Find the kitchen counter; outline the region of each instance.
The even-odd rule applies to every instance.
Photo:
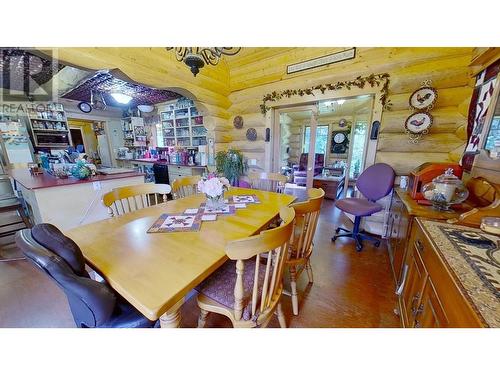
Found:
[[[149,163],[153,164],[156,163],[166,165],[179,166],[183,167],[200,168],[206,168],[206,166],[198,165],[178,164],[174,163],[170,163],[165,160],[161,160],[152,158],[129,159],[122,158],[116,158],[116,160],[121,161],[127,161],[133,163],[133,162],[144,163]]]
[[[466,202],[462,203],[459,208],[456,208],[451,211],[440,211],[436,210],[431,206],[422,205],[418,204],[416,200],[411,197],[409,192],[400,188],[395,188],[395,191],[407,209],[410,216],[421,217],[438,220],[446,220],[456,218],[462,213],[467,212],[473,208]]]
[[[60,179],[47,173],[35,176],[31,175],[28,169],[15,169],[10,171],[10,178],[14,180],[16,189],[25,202],[30,217],[33,223],[50,223],[63,230],[70,229],[80,225],[108,218],[108,212],[102,201],[102,196],[113,189],[119,187],[141,184],[145,182],[144,174],[139,172],[131,172],[103,175],[97,175],[85,180],[81,180],[71,177]]]
[[[129,172],[116,174],[104,175],[99,174],[83,180],[72,177],[61,179],[54,176],[46,172],[42,174],[33,176],[28,169],[14,169],[8,172],[12,179],[16,181],[16,184],[20,184],[25,188],[31,190],[65,186],[68,185],[89,183],[99,181],[104,181],[143,176],[145,174],[138,172]]]
[[[500,327],[500,268],[499,245],[500,237],[483,232],[479,229],[418,218],[418,221],[427,234],[429,239],[435,246],[444,262],[453,273],[458,285],[476,312],[489,327]],[[493,244],[475,243],[462,237],[464,233],[479,235],[483,240],[487,239],[491,240]]]

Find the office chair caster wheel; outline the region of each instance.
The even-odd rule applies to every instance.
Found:
[[[340,231],[340,227],[335,230],[335,231],[337,235]]]
[[[376,241],[374,244],[374,245],[377,249],[380,245],[380,241]]]
[[[334,242],[336,241],[337,237],[335,236],[331,238],[331,241]]]
[[[363,247],[363,245],[359,244],[356,245],[356,250],[357,252],[361,252],[361,251]]]

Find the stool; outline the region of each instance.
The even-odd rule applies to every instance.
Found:
[[[26,215],[23,207],[21,201],[17,198],[10,198],[8,199],[0,200],[0,215],[7,212],[16,212],[20,216],[20,220],[12,222],[6,223],[0,223],[0,238],[14,235],[17,231],[26,228],[31,228],[31,223],[29,219]],[[9,261],[22,260],[26,258],[23,255],[22,257],[8,258],[4,258],[0,257],[0,262],[5,262]],[[24,224],[24,227],[12,229],[12,227],[19,224]],[[11,241],[4,244],[3,245],[14,243],[14,240]]]

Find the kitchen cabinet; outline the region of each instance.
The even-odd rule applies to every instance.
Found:
[[[177,178],[180,178],[188,176],[203,175],[207,168],[203,166],[194,166],[172,165],[168,165],[169,182],[171,182]]]
[[[404,261],[400,287],[397,291],[399,295],[399,312],[403,326],[408,328],[483,327],[484,323],[467,298],[462,286],[444,260],[442,256],[423,228],[420,219],[416,219],[413,224]]]

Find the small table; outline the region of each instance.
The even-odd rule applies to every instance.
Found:
[[[340,183],[344,178],[344,176],[332,176],[324,177],[320,175],[313,178],[313,187],[318,188],[322,188],[325,192],[325,198],[335,200],[337,195],[337,189]]]
[[[225,253],[225,246],[230,241],[247,237],[256,234],[277,216],[281,207],[286,206],[294,201],[295,197],[288,195],[242,188],[231,188],[227,195],[256,195],[262,203],[256,204],[248,204],[246,208],[237,209],[235,215],[220,215],[214,222],[203,222],[199,232],[147,233],[147,231],[162,213],[182,213],[188,208],[196,208],[207,199],[202,193],[143,209],[69,230],[64,233],[74,240],[80,247],[87,262],[106,279],[109,285],[150,320],[160,319],[161,327],[180,327],[180,310],[186,294],[211,274],[228,259]]]

